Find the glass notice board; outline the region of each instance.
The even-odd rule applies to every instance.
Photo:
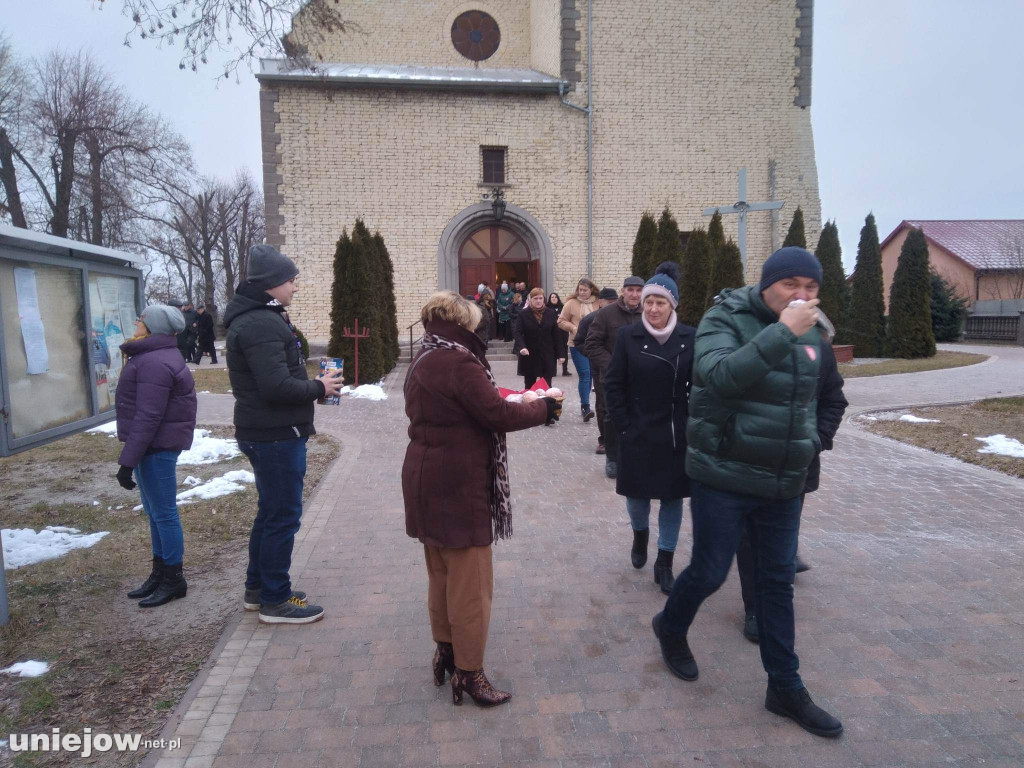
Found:
[[[12,437],[19,438],[90,416],[92,411],[89,375],[86,362],[84,316],[83,271],[79,268],[0,258],[0,306],[9,400],[9,417]]]

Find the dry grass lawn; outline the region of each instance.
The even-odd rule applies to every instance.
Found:
[[[83,433],[0,461],[0,502],[4,528],[42,528],[48,525],[72,526],[84,532],[110,531],[97,545],[48,561],[6,572],[13,621],[0,631],[0,668],[29,659],[50,661],[51,672],[32,680],[0,675],[0,739],[12,732],[47,733],[57,726],[64,733],[81,733],[84,726],[108,733],[139,733],[153,739],[215,645],[227,620],[240,614],[248,534],[256,504],[254,485],[239,493],[180,506],[185,539],[185,575],[189,584],[188,597],[154,609],[141,609],[124,594],[142,582],[151,565],[148,519],[132,507],[140,503],[138,492],[121,490],[113,476],[121,444],[110,436]],[[307,499],[339,451],[338,443],[320,434],[310,440],[305,492]],[[178,468],[179,486],[188,474],[206,480],[234,469],[250,469],[246,457],[213,464]],[[15,766],[59,766],[83,761],[70,753],[18,753]],[[112,766],[137,765],[143,754],[110,752],[98,756],[90,764]],[[230,428],[211,428],[215,435],[230,437]],[[0,751],[0,766],[13,756],[9,751]]]
[[[1024,479],[1024,459],[978,452],[985,444],[975,439],[1000,433],[1024,443],[1024,397],[990,399],[967,405],[918,408],[910,410],[912,414],[923,418],[938,419],[939,423],[912,423],[882,420],[861,422],[872,432]]]
[[[928,358],[906,360],[902,359],[892,359],[875,363],[853,364],[839,364],[839,370],[844,379],[862,377],[927,371],[967,366],[976,364],[988,359],[988,355],[960,352],[938,351],[934,357]]]
[[[214,394],[222,394],[229,393],[231,389],[227,370],[222,368],[201,367],[192,370],[195,386],[197,392],[206,392]],[[310,379],[314,378],[319,375],[319,357],[306,363],[307,372]]]

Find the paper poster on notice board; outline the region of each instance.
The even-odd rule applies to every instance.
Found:
[[[44,329],[39,308],[35,269],[15,267],[14,274],[19,318],[27,363],[27,374],[34,375],[46,373],[49,368],[48,354]]]

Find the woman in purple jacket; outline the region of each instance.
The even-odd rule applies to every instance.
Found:
[[[138,483],[144,509],[149,517],[153,557],[153,571],[140,587],[128,593],[129,598],[141,598],[140,607],[155,607],[186,595],[187,584],[182,574],[183,534],[176,502],[176,463],[180,452],[191,447],[196,420],[197,402],[193,378],[177,348],[176,335],[185,328],[185,317],[177,308],[157,304],[146,307],[136,322],[135,336],[119,347],[127,359],[117,385],[115,401],[118,439],[125,444],[119,459],[118,483],[131,491]]]

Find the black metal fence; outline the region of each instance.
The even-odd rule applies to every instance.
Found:
[[[976,340],[1001,341],[1013,343],[1017,342],[1020,336],[1021,324],[1021,315],[1011,316],[980,316],[972,315],[967,318],[965,327],[964,340]]]

